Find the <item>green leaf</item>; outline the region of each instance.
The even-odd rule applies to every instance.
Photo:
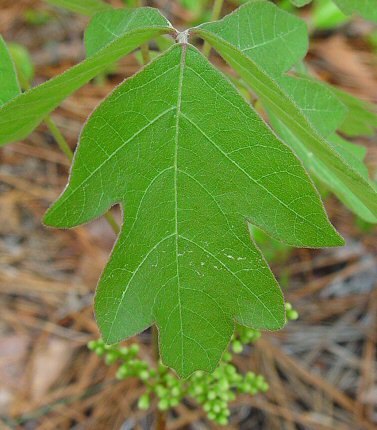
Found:
[[[7,47],[2,37],[0,35],[0,106],[12,99],[20,94],[20,88],[16,73],[15,67]]]
[[[351,143],[347,141],[335,133],[330,139],[331,143],[335,146],[337,151],[343,156],[352,167],[356,170],[365,178],[369,179],[369,173],[364,161],[367,151],[367,150],[364,146]]]
[[[338,7],[346,14],[350,15],[354,13],[360,14],[362,16],[366,19],[372,21],[377,22],[377,0],[334,0]]]
[[[350,18],[343,13],[335,4],[332,0],[317,0],[313,7],[312,14],[312,19],[315,29],[324,30],[329,29],[333,29],[347,22]]]
[[[77,13],[89,16],[93,16],[99,12],[112,8],[111,5],[100,0],[44,0],[48,3],[68,10]]]
[[[314,173],[317,178],[322,182],[350,209],[364,220],[373,223],[377,222],[376,216],[369,208],[367,204],[360,198],[349,191],[342,181],[340,176],[325,163],[308,151],[297,136],[273,113],[269,110],[269,115],[274,128],[282,139],[290,145],[303,162],[308,171]],[[339,137],[332,136],[329,140],[331,141],[333,149],[361,176],[367,184],[369,182],[368,177],[368,173],[364,164],[360,161],[361,155],[357,156],[350,147],[345,145],[345,140],[341,143]],[[371,185],[368,186],[373,189]]]
[[[108,45],[121,38],[136,26],[151,27],[160,26],[164,27],[169,26],[170,33],[173,30],[168,21],[159,13],[157,9],[147,7],[145,8],[139,8],[131,10],[127,9],[110,10],[96,15],[92,19],[85,33],[84,38],[87,56],[92,56],[96,54],[102,49]]]
[[[279,43],[285,35],[276,29],[285,27],[279,22],[287,20],[293,33],[293,27],[301,28],[300,20],[281,10],[268,1],[256,0],[240,8],[234,13],[215,23],[204,24],[191,31],[208,41],[259,96],[266,107],[280,121],[302,148],[300,158],[306,163],[311,159],[310,166],[314,169],[317,165],[332,173],[336,180],[328,177],[328,181],[333,181],[333,191],[341,198],[352,202],[352,208],[358,203],[366,208],[371,216],[377,218],[377,195],[375,190],[368,181],[364,178],[342,158],[332,145],[328,143],[307,116],[307,112],[300,104],[303,100],[295,100],[299,93],[292,96],[290,88],[285,88],[288,79],[277,76],[278,68],[283,72],[289,63],[279,60],[274,70],[268,68],[258,54],[259,45],[265,46],[269,44],[267,36],[273,40],[269,54],[271,58],[281,58],[281,52],[286,52],[289,58],[298,60],[302,54],[295,44]],[[246,20],[250,20],[253,32],[243,32],[238,38],[238,27]],[[266,38],[258,43],[253,39],[255,31],[261,33],[262,28]],[[276,18],[271,20],[272,8]],[[285,141],[290,145],[293,140],[289,138]],[[252,49],[248,51],[249,44]],[[295,150],[297,145],[292,145]]]
[[[18,78],[23,89],[24,88],[28,88],[33,80],[35,72],[33,63],[30,55],[27,49],[23,46],[19,44],[15,43],[9,43],[8,48],[14,63],[17,73]]]
[[[347,100],[347,95],[339,90],[339,97],[334,88],[308,77],[293,78],[285,76],[280,82],[284,88],[300,107],[305,116],[321,135],[326,138],[341,157],[370,184],[368,170],[363,161],[366,151],[364,147],[351,144],[334,133],[349,114],[343,103],[339,101],[340,95],[344,94],[344,99]],[[346,206],[365,220],[372,223],[377,222],[376,218],[360,199],[354,197],[339,180],[329,166],[319,162],[308,152],[302,144],[279,119],[270,112],[271,122],[281,138],[290,145],[301,159],[308,170],[312,173],[333,192],[337,195]],[[355,98],[355,102],[361,102]]]
[[[350,15],[354,14],[358,14],[365,18],[365,19],[377,22],[377,0],[332,0],[339,8],[344,14]],[[311,3],[312,0],[291,0],[291,3],[297,7],[301,7]],[[321,12],[317,8],[317,14]],[[322,6],[326,8],[326,3]]]
[[[363,161],[366,151],[364,147],[351,144],[334,133],[338,126],[342,122],[346,112],[345,108],[328,86],[312,79],[305,77],[298,78],[286,77],[283,80],[285,88],[293,98],[300,106],[302,111],[308,119],[316,128],[322,136],[326,137],[332,146],[343,159],[369,183],[368,171]],[[359,199],[354,197],[338,179],[332,170],[327,165],[322,163],[306,151],[305,147],[285,125],[273,113],[269,111],[271,122],[281,138],[291,146],[304,163],[307,169],[311,172],[332,191],[336,194],[344,204],[365,220],[369,222],[377,222],[376,218],[366,206]]]
[[[376,106],[366,101],[357,98],[339,89],[332,87],[332,90],[338,98],[347,108],[347,114],[339,128],[339,130],[351,137],[359,136],[363,135],[368,136],[373,136],[377,128],[377,119]]]
[[[307,28],[305,22],[282,10],[268,1],[255,0],[242,6],[222,20],[211,23],[206,23],[192,30],[198,32],[203,36],[208,33],[219,36],[223,40],[236,45],[238,50],[246,57],[250,57],[272,76],[279,76],[301,60],[306,54],[308,46]]]
[[[144,8],[137,10],[122,10],[116,11],[123,17],[123,31],[108,44],[84,61],[60,75],[39,86],[32,89],[15,98],[0,109],[0,146],[10,142],[24,138],[52,111],[68,96],[106,69],[109,65],[147,41],[158,35],[174,31],[169,23],[156,9]],[[89,24],[88,31],[91,35],[95,32],[94,28],[99,24],[96,16],[93,26]],[[104,12],[104,17],[108,17],[112,12]],[[127,20],[129,25],[124,25]]]
[[[290,0],[293,5],[297,7],[302,7],[310,3],[313,0]]]
[[[347,113],[347,109],[334,94],[330,87],[308,76],[301,76],[295,77],[289,76],[285,76],[279,79],[279,84],[285,91],[295,102],[299,106],[301,111],[314,127],[323,137],[327,137],[334,132],[343,121]]]
[[[328,221],[318,194],[302,166],[287,146],[281,143],[224,76],[218,71],[194,48],[188,45],[177,44],[139,73],[119,86],[94,112],[82,132],[67,188],[45,216],[45,224],[64,228],[76,226],[98,217],[118,201],[124,210],[124,221],[121,233],[98,287],[96,297],[96,318],[106,342],[113,343],[137,333],[156,323],[159,330],[161,355],[164,362],[185,378],[197,369],[213,371],[229,341],[236,321],[246,326],[274,330],[283,326],[285,320],[282,294],[275,279],[262,255],[250,238],[248,222],[259,227],[275,238],[291,245],[316,247],[341,245],[343,241]]]

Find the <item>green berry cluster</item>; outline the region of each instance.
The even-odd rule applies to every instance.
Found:
[[[244,346],[257,341],[261,336],[261,332],[258,330],[238,325],[237,324],[234,335],[232,336],[231,345],[232,351],[237,354],[241,354],[244,350]]]
[[[287,321],[293,321],[298,319],[299,318],[299,314],[293,307],[291,303],[288,302],[285,304],[286,316]]]
[[[208,419],[220,425],[227,425],[230,414],[229,403],[234,400],[238,394],[245,394],[254,395],[258,393],[267,391],[269,387],[263,376],[250,372],[243,374],[239,373],[236,367],[231,363],[233,357],[231,352],[238,354],[242,353],[244,346],[257,341],[261,335],[261,331],[237,325],[236,329],[231,341],[230,350],[224,353],[218,368],[211,374],[198,371],[186,380],[179,379],[174,373],[161,363],[155,368],[139,357],[140,348],[136,343],[129,346],[111,345],[106,345],[102,339],[90,341],[87,347],[101,357],[105,357],[106,365],[119,364],[116,377],[121,380],[131,377],[137,378],[146,386],[146,392],[139,398],[138,405],[139,409],[149,409],[153,397],[157,399],[157,407],[162,411],[166,411],[176,406],[185,398],[191,398],[201,405],[207,414]],[[298,313],[293,309],[291,304],[287,302],[286,307],[287,320],[294,320],[298,318]]]
[[[159,399],[158,406],[159,410],[167,410],[178,405],[186,394],[184,384],[186,382],[179,379],[165,366],[160,363],[156,370],[147,362],[138,357],[140,348],[137,344],[133,344],[128,347],[122,347],[118,345],[106,345],[102,339],[89,341],[88,348],[93,351],[99,356],[104,356],[106,365],[111,365],[119,361],[120,364],[116,374],[117,379],[122,380],[131,377],[138,378],[146,387],[146,393],[139,398],[138,407],[141,409],[148,409],[151,402],[151,397],[153,394]]]
[[[268,385],[263,376],[249,372],[245,375],[240,374],[235,366],[229,362],[233,359],[231,353],[226,352],[223,357],[221,362],[217,369],[211,374],[207,374],[203,372],[197,372],[189,378],[187,392],[196,402],[202,406],[207,415],[208,419],[213,421],[220,425],[224,425],[228,424],[230,414],[229,403],[236,399],[237,394],[249,394],[254,395],[261,391],[268,391]]]
[[[249,372],[245,375],[240,374],[231,362],[233,355],[229,352],[224,353],[220,366],[210,375],[203,372],[196,372],[186,380],[179,379],[166,367],[160,363],[156,370],[145,361],[138,357],[140,347],[134,343],[128,347],[122,347],[118,345],[107,345],[100,339],[89,342],[88,347],[98,355],[105,358],[105,364],[110,365],[120,362],[116,377],[121,380],[131,377],[137,377],[146,387],[146,392],[139,398],[138,405],[139,409],[146,409],[150,407],[152,397],[155,396],[158,400],[157,406],[163,412],[176,406],[186,397],[190,397],[203,407],[209,419],[220,425],[227,425],[230,413],[229,403],[235,399],[237,394],[244,393],[254,395],[261,391],[267,391],[268,385],[262,376]],[[249,333],[247,340],[251,338]]]

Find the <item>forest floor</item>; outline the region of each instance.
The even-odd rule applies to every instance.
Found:
[[[92,308],[93,291],[116,237],[103,219],[86,226],[67,231],[47,229],[40,224],[43,213],[59,194],[66,183],[69,165],[44,126],[40,126],[28,139],[0,150],[0,429],[32,429],[45,430],[68,429],[151,429],[152,412],[138,411],[135,405],[142,389],[135,380],[116,381],[114,367],[106,367],[103,362],[86,348],[87,341],[99,337]],[[239,397],[233,404],[231,424],[225,429],[266,430],[377,430],[377,287],[377,231],[361,229],[354,217],[333,197],[328,197],[326,205],[330,218],[347,241],[347,247],[327,250],[292,250],[288,258],[275,261],[273,267],[276,276],[284,280],[286,297],[300,313],[300,318],[278,333],[267,333],[251,348],[237,358],[237,364],[243,371],[252,370],[264,374],[271,388],[265,395]],[[6,40],[23,44],[29,49],[36,67],[36,84],[51,78],[83,58],[82,34],[87,19],[48,7],[35,0],[0,0],[0,32]],[[316,75],[365,99],[377,102],[376,56],[363,37],[370,29],[370,24],[356,20],[338,30],[313,34],[307,65]],[[106,81],[89,84],[62,103],[53,116],[73,149],[85,119],[100,101],[116,85],[140,67],[132,54],[120,63],[117,70]],[[213,429],[218,428],[206,420],[203,411],[186,402],[176,408],[169,418],[169,429]],[[175,2],[159,0],[151,3],[158,7],[182,29],[191,16]],[[365,138],[356,140],[368,148],[367,162],[372,172],[377,172],[377,138]],[[42,25],[33,25],[25,18],[31,9],[35,11],[48,11],[49,19]],[[212,59],[221,65],[220,59],[213,54]]]

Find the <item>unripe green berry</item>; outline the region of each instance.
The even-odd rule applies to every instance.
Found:
[[[166,396],[167,392],[168,393],[167,389],[163,386],[162,385],[158,385],[155,387],[155,391],[158,396],[158,397],[162,398],[162,397]]]
[[[165,398],[161,399],[158,403],[158,409],[162,411],[165,411],[169,409],[169,401],[166,399]]]
[[[140,370],[139,377],[142,381],[146,381],[150,378],[150,374],[148,370],[142,370],[141,372]]]
[[[129,377],[129,369],[127,365],[125,363],[118,368],[116,375],[116,378],[122,380],[120,379],[125,379],[128,375]]]
[[[216,393],[213,391],[209,391],[207,395],[207,398],[210,400],[214,400],[216,397]]]
[[[111,365],[115,363],[118,358],[118,352],[116,351],[111,351],[106,354],[105,362],[107,365]]]
[[[145,393],[139,399],[138,404],[138,408],[143,410],[147,410],[150,406],[151,400],[149,395]]]
[[[95,349],[95,353],[100,357],[104,355],[105,351],[105,347],[102,345],[97,345],[97,347]]]
[[[129,348],[127,347],[121,347],[119,350],[122,355],[127,356],[129,353]]]
[[[223,355],[222,360],[223,358],[223,361],[227,362],[231,361],[232,357],[232,356],[230,352],[225,352]]]
[[[243,350],[243,346],[241,342],[239,341],[234,341],[232,345],[232,348],[235,353],[238,354],[242,353]]]
[[[285,315],[287,315],[287,319],[290,320],[297,320],[299,317],[299,315],[297,311],[295,310],[291,310]]]
[[[267,392],[269,389],[269,384],[266,382],[265,381],[262,385],[261,383],[260,390],[263,392]]]
[[[229,383],[227,379],[223,378],[219,381],[218,387],[219,385],[220,390],[223,392],[228,390],[229,388]]]
[[[177,387],[175,387],[171,389],[170,394],[174,397],[176,397],[180,395],[181,394],[181,390]]]
[[[236,374],[237,373],[236,368],[232,365],[231,364],[227,364],[225,367],[224,372],[225,370],[225,372],[228,376],[232,376]]]
[[[210,411],[211,412],[208,412],[207,416],[209,420],[215,421],[216,419],[216,414],[214,412]]]
[[[139,345],[135,344],[132,344],[129,349],[129,350],[132,355],[132,356],[136,356],[139,353],[140,349]]]
[[[202,386],[200,385],[195,385],[194,388],[194,392],[197,396],[198,395],[202,394],[204,390]]]
[[[216,422],[220,425],[224,426],[228,424],[228,420],[226,416],[220,416],[216,418]]]
[[[203,406],[202,406],[204,411],[208,413],[212,408],[212,406],[210,402],[206,402],[206,404],[205,402]]]
[[[96,340],[93,340],[89,341],[87,345],[88,349],[93,351],[97,348],[98,344]]]

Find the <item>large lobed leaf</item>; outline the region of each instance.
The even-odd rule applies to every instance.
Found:
[[[160,346],[163,361],[185,377],[198,369],[213,371],[232,335],[235,321],[251,327],[274,330],[284,326],[285,318],[282,293],[263,256],[250,238],[248,223],[258,226],[275,238],[291,245],[316,247],[341,245],[343,241],[329,223],[318,195],[301,164],[292,153],[271,131],[220,72],[215,69],[195,48],[186,44],[177,44],[136,75],[122,84],[95,110],[82,132],[67,188],[45,217],[45,224],[60,227],[73,227],[97,217],[118,202],[123,206],[124,216],[122,231],[97,289],[95,309],[97,321],[106,342],[112,343],[133,335],[156,323],[159,330]]]
[[[118,12],[122,18],[122,31],[118,32],[116,36],[85,60],[66,72],[52,79],[41,85],[30,90],[15,98],[0,108],[0,146],[26,137],[37,125],[67,97],[104,70],[109,65],[150,39],[161,34],[172,32],[171,24],[155,9],[149,8],[143,8],[136,10],[126,10],[103,12],[104,17]],[[98,22],[94,18],[94,24],[90,24],[87,31],[91,34],[96,33]]]
[[[337,101],[329,90],[313,81],[285,77],[284,72],[301,60],[305,53],[305,42],[298,43],[290,37],[293,33],[302,41],[307,40],[307,31],[303,21],[285,12],[266,0],[254,0],[240,8],[220,21],[201,25],[192,31],[208,41],[240,75],[243,79],[259,96],[270,113],[277,118],[282,126],[278,130],[283,138],[299,155],[308,169],[323,181],[351,209],[367,220],[373,222],[377,222],[377,195],[374,188],[367,179],[358,172],[342,155],[338,148],[325,140],[335,131],[337,121],[341,123],[345,114],[344,107]],[[247,25],[254,31],[239,31]]]

